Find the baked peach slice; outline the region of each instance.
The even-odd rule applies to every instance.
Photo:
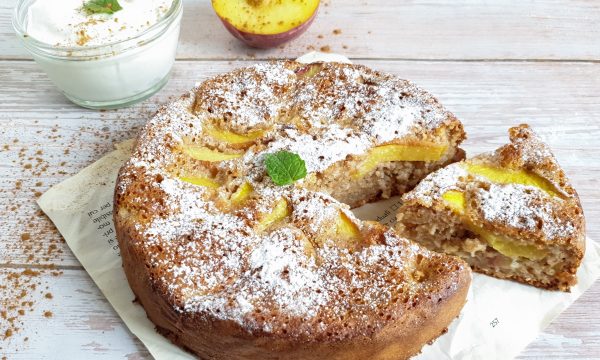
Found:
[[[361,234],[358,226],[343,212],[341,210],[339,216],[336,221],[336,233],[342,240],[349,241],[359,241],[361,238]]]
[[[548,195],[560,197],[560,194],[556,188],[556,186],[546,179],[536,174],[523,169],[512,169],[483,164],[473,163],[466,163],[464,166],[468,173],[481,176],[486,178],[492,182],[500,184],[517,184],[536,187],[547,193]]]
[[[271,212],[261,215],[257,226],[259,231],[263,231],[278,223],[291,214],[291,210],[289,205],[286,199],[281,198],[275,203]]]
[[[231,196],[230,200],[233,205],[239,205],[245,202],[252,194],[254,190],[251,184],[247,182],[244,182]]]
[[[179,179],[185,182],[190,183],[194,185],[211,188],[217,188],[221,186],[217,181],[208,177],[200,176],[190,175],[188,176],[183,176],[179,177]]]
[[[396,161],[436,161],[440,159],[447,150],[447,145],[428,144],[391,144],[378,146],[370,150],[360,163],[352,175],[355,178],[360,178],[370,173],[381,163]]]
[[[232,35],[250,46],[258,48],[269,48],[276,47],[299,36],[309,27],[316,15],[320,0],[212,0],[212,6],[226,28]]]
[[[358,249],[363,239],[359,226],[343,211],[338,209],[338,214],[333,218],[331,223],[324,226],[322,225],[320,229],[312,240],[316,247],[323,247],[327,241],[332,241],[339,247],[350,249]]]
[[[323,67],[323,63],[312,63],[304,66],[300,68],[295,71],[297,78],[302,79],[309,79],[313,77],[319,73]]]
[[[215,139],[230,145],[245,145],[250,144],[257,139],[263,136],[265,131],[259,130],[250,132],[246,134],[240,134],[225,130],[213,127],[207,127],[203,130],[207,135]]]
[[[244,154],[220,152],[221,151],[201,146],[185,146],[183,149],[183,153],[189,156],[194,159],[203,161],[212,162],[217,162],[235,159],[240,157]]]
[[[476,234],[490,246],[501,254],[511,258],[522,257],[533,260],[538,260],[544,258],[547,254],[545,250],[537,248],[535,245],[521,243],[502,235],[495,234],[482,227],[475,225],[470,219],[464,193],[455,190],[451,190],[444,193],[442,197],[446,205],[461,218],[464,225],[469,231]]]

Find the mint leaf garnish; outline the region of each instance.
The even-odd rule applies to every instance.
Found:
[[[95,14],[99,13],[112,14],[122,9],[122,8],[118,2],[118,0],[90,0],[83,5],[84,10],[89,14]]]
[[[268,175],[276,185],[282,186],[291,184],[295,181],[304,178],[307,173],[304,160],[297,154],[286,151],[279,151],[272,154],[266,154],[265,163]]]

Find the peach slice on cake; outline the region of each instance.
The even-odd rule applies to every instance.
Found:
[[[214,127],[209,126],[204,129],[205,133],[211,137],[224,143],[232,145],[244,145],[249,144],[256,140],[264,135],[264,131],[260,130],[253,131],[246,134],[240,134],[225,130]]]
[[[361,237],[360,229],[358,227],[344,212],[340,211],[339,217],[337,218],[336,225],[336,234],[344,240],[359,240]]]
[[[495,234],[476,224],[470,220],[470,213],[466,203],[464,193],[455,190],[451,190],[444,193],[442,197],[448,206],[450,208],[460,216],[463,223],[468,230],[478,235],[497,251],[505,256],[513,258],[518,257],[522,257],[533,260],[538,260],[547,255],[546,251],[537,247],[532,244],[525,244],[519,243],[507,237],[497,234]]]
[[[519,184],[527,186],[532,186],[540,189],[552,196],[561,196],[556,187],[556,186],[546,179],[541,176],[524,169],[512,169],[478,163],[471,163],[467,162],[465,165],[467,172],[474,175],[482,176],[495,183],[506,184]]]
[[[240,186],[239,186],[237,190],[232,194],[230,199],[231,203],[235,205],[239,205],[245,202],[252,194],[254,190],[251,184],[247,182],[245,182]]]
[[[290,207],[287,200],[281,197],[274,205],[273,209],[269,213],[263,214],[261,216],[257,226],[260,231],[263,231],[268,229],[272,226],[278,223],[284,219],[291,214]]]
[[[208,177],[187,175],[188,176],[183,176],[179,177],[179,179],[185,182],[193,184],[199,186],[211,188],[217,188],[221,186],[217,181]]]
[[[218,150],[209,148],[202,146],[183,146],[183,153],[189,156],[194,159],[203,161],[212,162],[217,162],[235,159],[240,157],[244,154],[222,152]]]
[[[212,6],[226,28],[232,35],[250,46],[260,48],[269,48],[276,47],[299,36],[309,27],[316,15],[320,0],[212,0]]]
[[[320,72],[323,67],[322,63],[312,63],[304,66],[300,68],[295,71],[296,76],[300,79],[309,79],[313,77]]]
[[[447,146],[434,144],[425,143],[423,144],[391,144],[378,146],[372,149],[368,152],[352,175],[355,178],[361,178],[375,169],[381,163],[396,161],[434,161],[439,160],[446,151]]]

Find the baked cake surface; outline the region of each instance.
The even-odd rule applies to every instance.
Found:
[[[582,260],[585,248],[585,221],[578,196],[547,145],[541,141],[526,124],[509,129],[510,143],[494,151],[448,166],[429,175],[412,191],[403,196],[403,204],[398,213],[397,231],[433,250],[459,256],[465,260],[477,271],[501,278],[510,279],[544,288],[568,291],[571,285],[576,284],[576,271]]]
[[[170,105],[163,107],[142,131],[131,159],[121,168],[115,191],[115,222],[125,272],[133,291],[151,319],[166,336],[204,359],[404,359],[418,352],[425,343],[439,336],[462,309],[470,282],[470,268],[460,259],[429,251],[377,223],[363,222],[354,217],[348,207],[407,191],[430,172],[465,156],[458,146],[465,136],[459,121],[428,94],[404,80],[360,66],[331,63],[305,65],[294,62],[274,62],[237,70],[208,80]],[[264,157],[281,149],[296,153],[305,161],[308,175],[290,186],[276,186],[265,171]]]

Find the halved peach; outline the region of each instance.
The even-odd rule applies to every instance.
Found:
[[[253,47],[262,48],[276,47],[301,35],[310,25],[316,15],[320,0],[212,0],[212,6],[228,31],[234,36],[248,45]]]

